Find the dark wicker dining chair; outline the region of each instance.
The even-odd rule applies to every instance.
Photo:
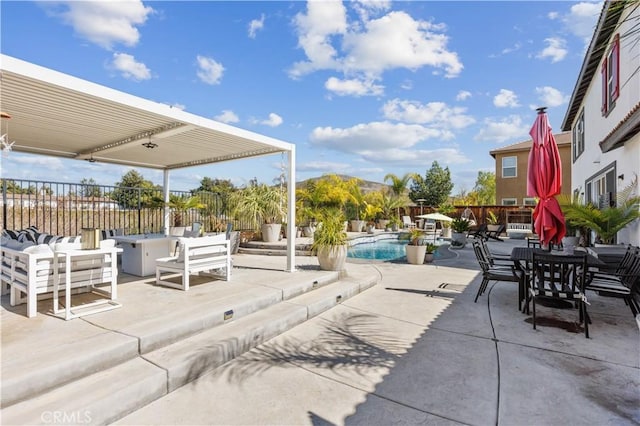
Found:
[[[479,296],[484,293],[490,281],[497,281],[516,282],[519,286],[523,286],[523,277],[521,272],[516,269],[514,265],[509,266],[505,265],[499,265],[491,262],[484,250],[482,244],[478,241],[474,241],[473,244],[474,251],[477,260],[482,271],[482,280],[473,303],[477,302]],[[519,289],[519,310],[521,299]]]
[[[532,267],[532,275],[528,291],[529,295],[526,302],[528,307],[529,303],[533,301],[532,320],[534,329],[536,329],[536,298],[542,298],[566,301],[572,301],[578,303],[580,323],[584,323],[585,337],[589,338],[587,306],[584,290],[586,285],[587,263],[586,252],[572,255],[559,255],[537,250],[533,252]]]

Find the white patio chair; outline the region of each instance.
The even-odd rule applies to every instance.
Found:
[[[411,229],[416,227],[415,223],[411,220],[410,216],[403,216],[403,227],[406,228]]]

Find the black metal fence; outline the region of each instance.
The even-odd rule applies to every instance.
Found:
[[[157,188],[135,188],[100,185],[12,179],[2,179],[1,184],[1,200],[0,223],[3,229],[24,229],[30,226],[36,226],[39,231],[57,235],[79,235],[82,228],[93,228],[106,229],[123,228],[125,235],[144,233],[158,233],[164,230],[164,206],[162,190]],[[204,208],[190,209],[184,212],[171,211],[171,226],[178,213],[183,226],[189,226],[194,222],[201,222],[205,232],[224,230],[228,222],[232,222],[235,229],[245,229],[243,224],[229,217],[226,207],[226,200],[220,194],[207,192],[170,191],[172,195],[186,197],[197,195]]]

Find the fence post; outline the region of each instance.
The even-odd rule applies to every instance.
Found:
[[[3,200],[3,229],[6,230],[7,228],[7,180],[3,178],[2,182]]]
[[[137,208],[138,212],[138,224],[137,229],[138,227],[138,233],[142,233],[143,231],[141,225],[141,189],[139,188],[137,188],[138,197],[138,204]]]

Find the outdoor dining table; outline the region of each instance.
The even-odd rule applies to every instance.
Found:
[[[529,287],[532,270],[531,272],[534,252],[550,254],[549,253],[560,256],[567,255],[562,251],[548,251],[543,249],[530,247],[514,247],[509,258],[514,262],[515,268],[522,272],[524,276],[524,287],[519,295],[521,303],[526,297],[526,292]],[[590,268],[600,268],[605,267],[608,265],[597,257],[584,250],[575,249],[575,252],[582,252],[586,253],[587,265]]]

